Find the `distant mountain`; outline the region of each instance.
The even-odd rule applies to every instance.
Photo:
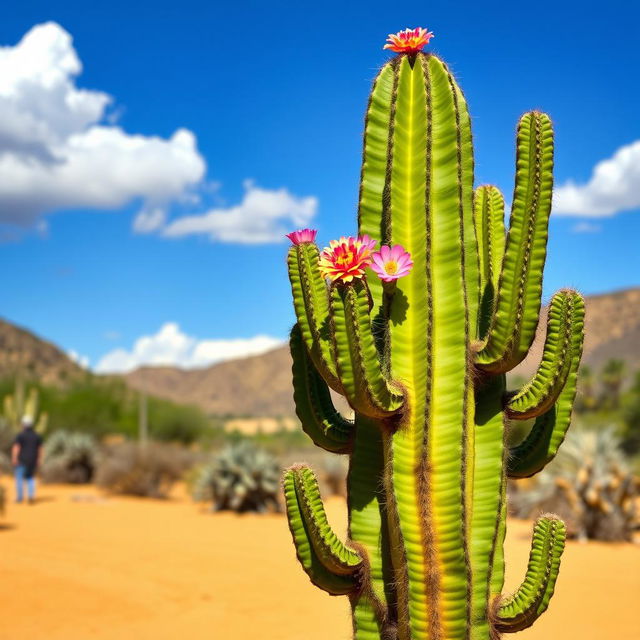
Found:
[[[27,330],[0,319],[0,379],[20,375],[27,379],[36,379],[47,385],[61,386],[76,378],[86,375],[84,370],[72,360],[58,347]]]
[[[209,413],[254,416],[285,416],[293,413],[289,351],[287,347],[281,347],[262,355],[227,362],[196,370],[184,370],[173,367],[145,367],[128,374],[125,378],[131,387],[178,402],[196,404]],[[586,337],[583,361],[597,369],[609,358],[621,358],[627,361],[630,370],[640,369],[640,288],[587,297]],[[529,376],[535,369],[540,359],[544,338],[545,311],[529,358],[514,373]]]
[[[224,362],[207,368],[186,370],[168,366],[139,368],[125,376],[127,384],[134,389],[181,403],[196,404],[209,414],[243,416],[286,416],[294,414],[291,386],[291,362],[288,347],[281,347],[261,355]]]
[[[289,416],[293,414],[291,382],[291,364],[288,348],[284,346],[261,355],[226,362],[201,369],[184,370],[176,367],[143,367],[123,376],[130,387],[177,402],[197,405],[210,414],[238,416]],[[620,358],[626,361],[631,372],[640,369],[640,288],[587,297],[586,340],[583,360],[597,371],[609,358]],[[28,331],[0,319],[0,378],[21,374],[27,378],[36,378],[45,384],[60,386],[87,374],[59,348]],[[521,375],[530,375],[539,362],[544,339],[544,313],[530,357],[514,372]]]

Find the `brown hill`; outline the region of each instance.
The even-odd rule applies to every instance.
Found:
[[[20,375],[27,379],[36,379],[45,384],[59,386],[73,379],[85,375],[83,369],[70,359],[61,349],[37,336],[29,331],[0,319],[0,379]]]
[[[167,366],[159,367],[142,367],[126,375],[126,381],[132,388],[177,402],[197,405],[210,414],[244,416],[285,416],[293,414],[293,406],[291,386],[291,363],[288,347],[281,347],[261,355],[224,362],[207,368],[187,370]]]
[[[199,370],[183,370],[172,367],[145,367],[128,374],[125,378],[133,388],[175,401],[195,404],[212,414],[260,416],[285,416],[293,413],[290,371],[290,357],[286,346],[262,355],[223,363]],[[626,360],[630,370],[640,369],[640,288],[587,297],[586,341],[583,361],[598,369],[607,359],[614,357]],[[529,375],[539,363],[545,332],[540,330],[528,359],[516,370],[516,374]],[[542,314],[541,329],[546,320]]]

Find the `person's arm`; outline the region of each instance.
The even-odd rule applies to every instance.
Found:
[[[18,466],[18,459],[20,451],[20,444],[17,442],[15,442],[12,447],[11,453],[11,457],[12,465],[14,466]]]

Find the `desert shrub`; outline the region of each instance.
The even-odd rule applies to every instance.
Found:
[[[174,482],[181,478],[186,469],[191,465],[193,459],[191,453],[181,447],[151,441],[144,447],[132,442],[124,442],[107,447],[96,472],[95,480],[97,485],[113,493],[146,497],[163,498],[167,496]]]
[[[203,411],[194,406],[174,404],[168,401],[155,398],[149,398],[149,432],[154,439],[166,442],[178,442],[184,444],[190,444],[200,439],[210,428],[209,422]]]
[[[511,501],[516,516],[533,517],[546,510],[556,513],[566,522],[568,535],[582,539],[594,539],[608,541],[631,541],[633,534],[639,523],[636,506],[640,491],[640,483],[628,469],[620,448],[620,440],[612,428],[577,431],[568,435],[556,458],[524,491],[516,490],[512,492]]]
[[[278,496],[281,470],[277,461],[272,455],[246,441],[242,441],[230,445],[214,456],[210,461],[202,465],[194,478],[192,491],[194,499],[201,501],[211,501],[213,511],[230,510],[240,512],[253,511],[261,513],[270,509],[279,510]]]
[[[45,440],[43,455],[42,477],[45,482],[72,483],[86,483],[91,482],[95,472],[98,456],[98,447],[93,437],[87,434],[61,430],[55,432]]]

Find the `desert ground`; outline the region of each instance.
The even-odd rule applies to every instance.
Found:
[[[34,506],[9,504],[4,517],[0,519],[0,601],[3,610],[0,632],[1,640],[157,640],[183,638],[194,640],[220,638],[274,640],[346,640],[351,636],[347,598],[332,598],[311,585],[297,563],[284,515],[256,515],[212,514],[192,502],[179,486],[168,501],[103,496],[92,487],[41,486],[39,502]],[[640,588],[640,546],[569,542],[567,547],[556,592],[548,612],[533,627],[517,636],[523,640],[637,640]],[[514,588],[524,574],[529,549],[530,523],[515,521],[510,522],[507,544],[508,588]],[[345,531],[345,504],[340,498],[327,500],[328,515],[337,529]],[[6,477],[2,482],[14,495]]]

